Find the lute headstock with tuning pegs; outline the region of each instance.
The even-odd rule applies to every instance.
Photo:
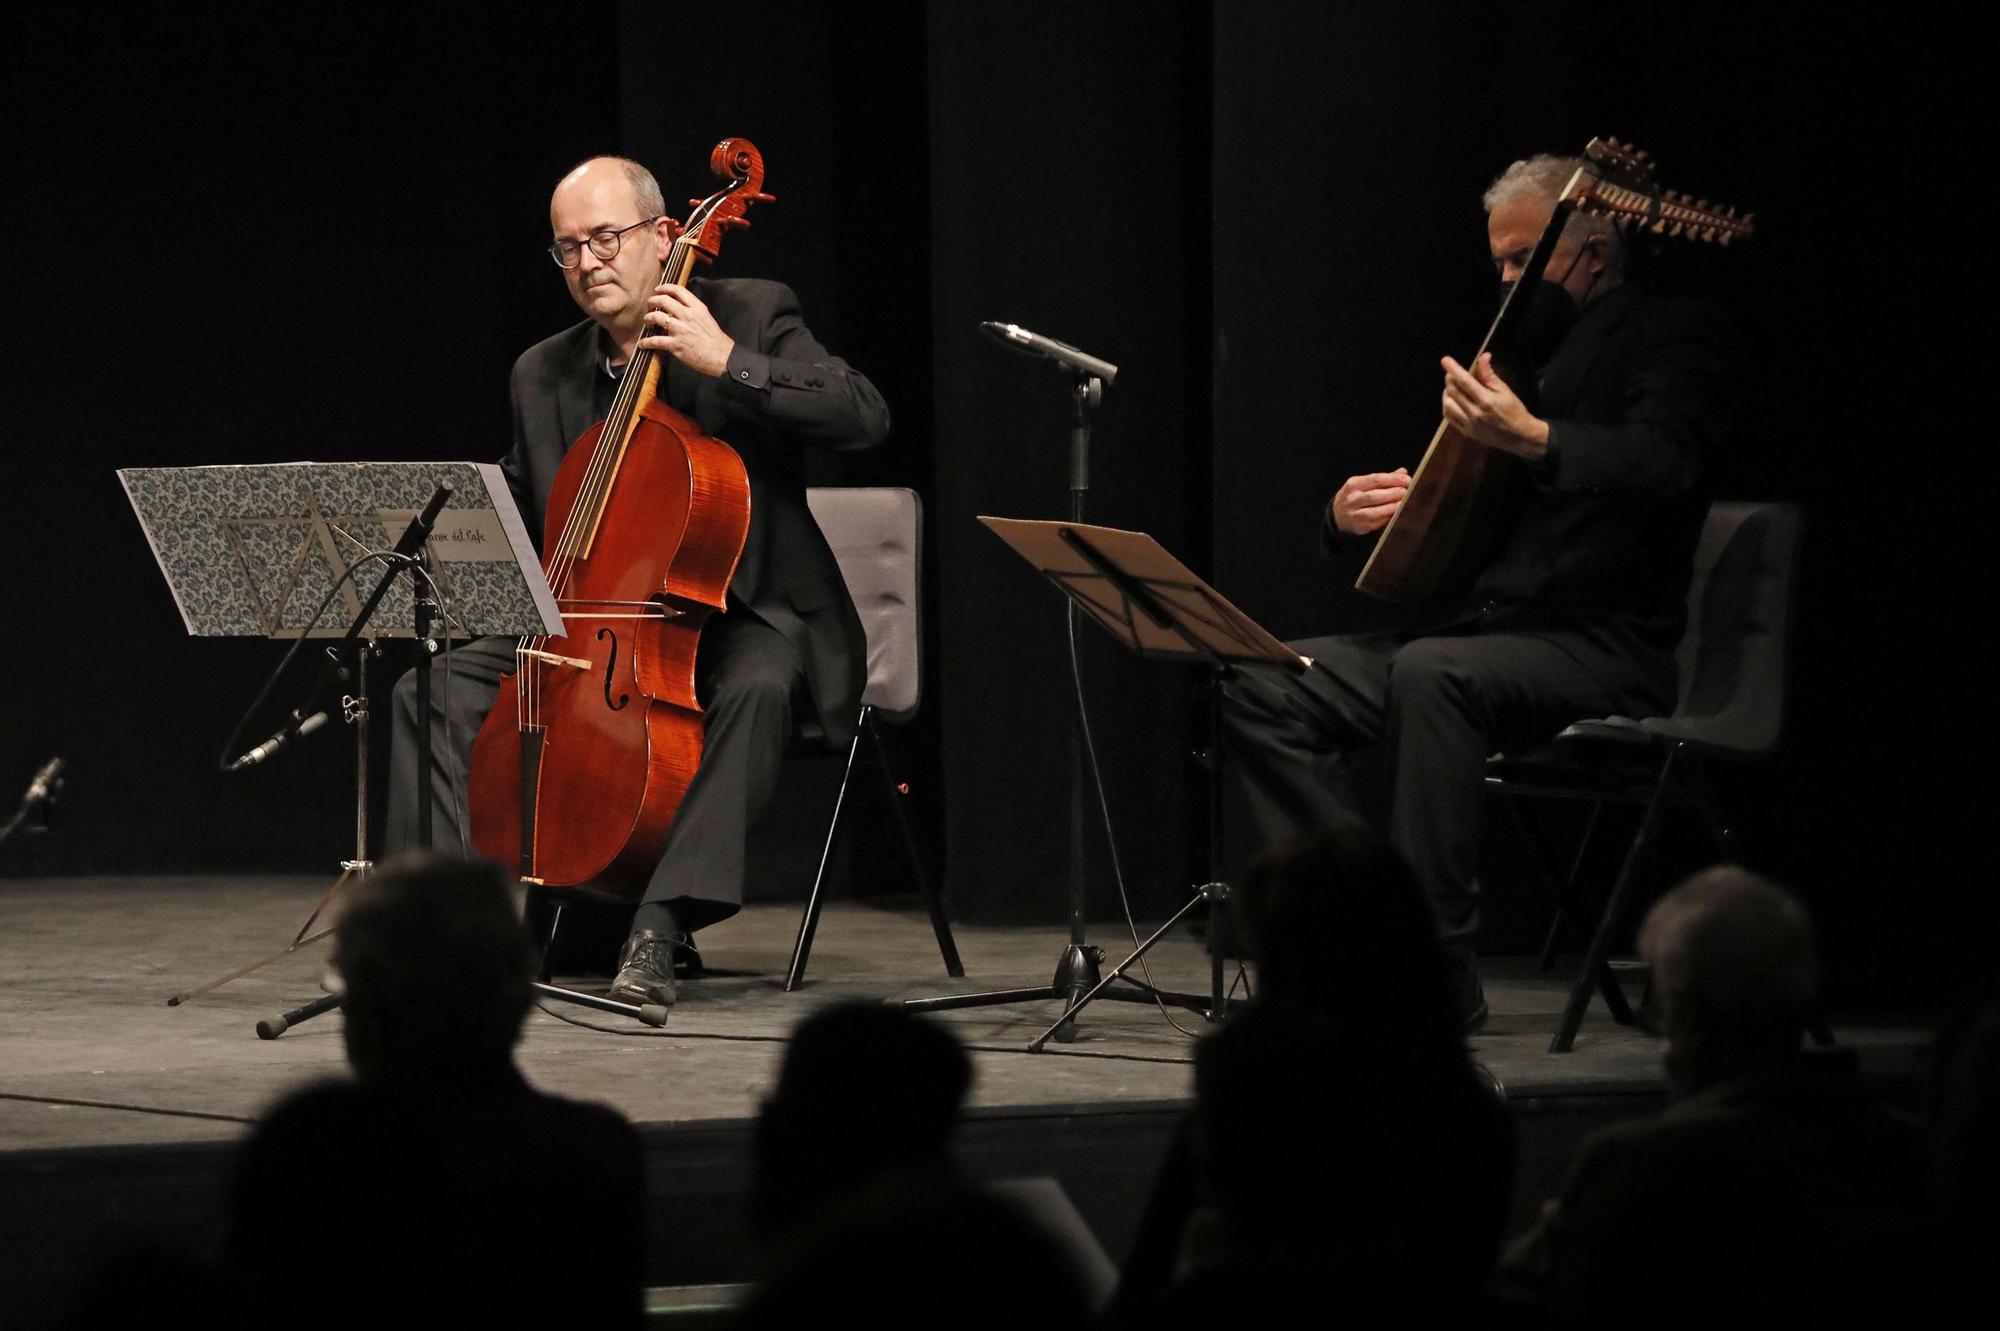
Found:
[[[1608,218],[1621,226],[1633,227],[1656,234],[1727,245],[1733,240],[1746,239],[1755,233],[1755,216],[1658,187],[1655,165],[1647,153],[1613,139],[1593,139],[1583,153],[1590,166],[1574,176],[1561,197],[1581,213]]]

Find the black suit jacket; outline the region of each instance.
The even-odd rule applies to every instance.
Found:
[[[1832,1322],[1831,1313],[1909,1307],[1911,1273],[1924,1270],[1925,1144],[1919,1129],[1871,1104],[1849,1052],[1807,1054],[1756,1077],[1712,1087],[1677,1103],[1655,1119],[1599,1130],[1582,1143],[1555,1216],[1545,1225],[1553,1325],[1601,1328],[1614,1319],[1640,1325],[1689,1326],[1726,1309],[1738,1324]]]
[[[705,433],[729,443],[744,460],[751,486],[751,519],[746,545],[730,588],[731,598],[783,633],[798,651],[822,726],[835,739],[851,735],[866,674],[866,639],[833,556],[805,503],[804,448],[853,449],[878,445],[890,428],[887,407],[868,380],[822,346],[803,323],[796,296],[783,284],[755,279],[696,280],[688,284],[736,344],[723,376],[708,378],[667,357],[660,392],[668,404],[697,420]],[[523,352],[511,374],[514,444],[503,464],[518,504],[539,538],[551,485],[571,442],[605,416],[616,384],[603,369],[604,343],[596,323],[585,320]]]
[[[1424,633],[1500,631],[1573,635],[1637,667],[1670,706],[1674,695],[1673,651],[1683,633],[1692,555],[1708,507],[1700,459],[1724,444],[1732,411],[1726,326],[1718,310],[1706,303],[1648,295],[1627,284],[1588,306],[1540,373],[1540,415],[1551,422],[1551,453],[1541,464],[1520,467],[1493,550],[1464,600],[1433,611]],[[1342,551],[1369,546],[1335,533],[1328,511],[1324,532],[1327,544]]]
[[[386,1321],[402,1324],[639,1327],[643,1316],[646,1198],[641,1144],[632,1127],[613,1109],[536,1092],[511,1066],[471,1069],[443,1061],[438,1075],[413,1084],[324,1083],[292,1094],[268,1111],[237,1152],[229,1190],[225,1261],[245,1303],[239,1323],[348,1328]],[[571,1218],[587,1229],[587,1241],[548,1246],[552,1231]]]

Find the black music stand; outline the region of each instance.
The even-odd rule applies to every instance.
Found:
[[[1179,911],[1109,972],[1097,974],[1098,951],[1084,943],[1081,909],[1072,909],[1072,942],[1050,986],[905,1001],[907,1010],[936,1011],[1056,998],[1068,1000],[1062,1016],[1027,1047],[1032,1053],[1070,1029],[1082,1008],[1100,998],[1139,1002],[1167,1002],[1217,1018],[1227,1006],[1221,948],[1211,946],[1211,991],[1206,997],[1161,991],[1124,973],[1203,901],[1219,908],[1211,924],[1211,939],[1219,938],[1230,891],[1219,875],[1221,798],[1219,716],[1221,689],[1238,668],[1265,668],[1301,673],[1311,664],[1235,607],[1145,533],[1066,522],[981,517],[981,521],[1069,597],[1073,611],[1080,609],[1141,657],[1206,664],[1209,668],[1208,804],[1210,876]],[[1111,987],[1119,979],[1134,987],[1128,991]],[[1087,967],[1089,980],[1079,983],[1079,972]]]
[[[254,765],[325,720],[304,715],[335,680],[354,685],[341,707],[356,736],[356,849],[287,947],[167,1000],[171,1007],[213,990],[328,936],[330,929],[312,929],[331,900],[353,877],[371,872],[367,835],[369,796],[367,665],[376,638],[411,636],[423,642],[418,674],[421,770],[429,770],[429,664],[442,639],[560,630],[561,617],[500,466],[462,462],[346,462],[123,469],[118,473],[190,635],[293,639],[340,638],[283,732],[227,765],[232,771]],[[257,1028],[266,1039],[339,1004],[338,996],[327,995]],[[636,1007],[550,989],[547,995],[657,1023]],[[368,556],[395,546],[366,598]],[[419,839],[428,846],[430,801],[419,805]],[[348,645],[358,653],[352,673],[340,657]],[[337,601],[344,614],[320,619]]]
[[[258,960],[167,999],[174,1007],[269,965],[329,935],[314,925],[346,884],[372,870],[368,839],[370,748],[369,663],[381,638],[418,637],[437,645],[426,615],[443,615],[442,630],[455,638],[561,623],[502,469],[490,463],[343,462],[121,469],[118,474],[190,636],[256,636],[282,640],[335,638],[284,731],[228,765],[235,771],[255,765],[326,721],[326,712],[306,716],[329,686],[341,686],[341,716],[355,733],[355,849],[287,945]],[[422,559],[428,579],[397,574]],[[378,570],[359,560],[389,547]]]

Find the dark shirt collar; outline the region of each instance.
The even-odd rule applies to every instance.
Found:
[[[615,349],[610,345],[608,337],[600,326],[593,340],[598,365],[607,378],[615,382],[621,379],[626,366],[613,364],[612,357]]]

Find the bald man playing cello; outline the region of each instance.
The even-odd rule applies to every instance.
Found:
[[[674,959],[693,931],[734,914],[743,899],[747,831],[772,796],[796,706],[809,709],[835,740],[852,735],[866,671],[865,637],[833,556],[806,506],[803,462],[807,450],[872,448],[887,435],[890,414],[872,384],[813,338],[788,287],[760,279],[692,279],[684,286],[661,283],[662,267],[677,231],[652,174],[628,158],[598,157],[582,162],[558,183],[550,200],[551,255],[584,319],[522,353],[511,376],[513,442],[502,464],[530,532],[540,535],[551,484],[571,443],[607,414],[625,368],[641,347],[665,356],[658,396],[741,455],[751,483],[751,527],[722,612],[707,620],[698,655],[697,694],[704,708],[704,748],[621,954],[610,996],[635,1003],[673,1003]],[[514,639],[491,638],[452,652],[452,685],[433,690],[439,757],[428,779],[416,770],[414,684],[407,676],[396,688],[388,841],[391,851],[413,842],[419,791],[431,799],[439,847],[464,845],[463,799],[468,748],[514,661]]]

